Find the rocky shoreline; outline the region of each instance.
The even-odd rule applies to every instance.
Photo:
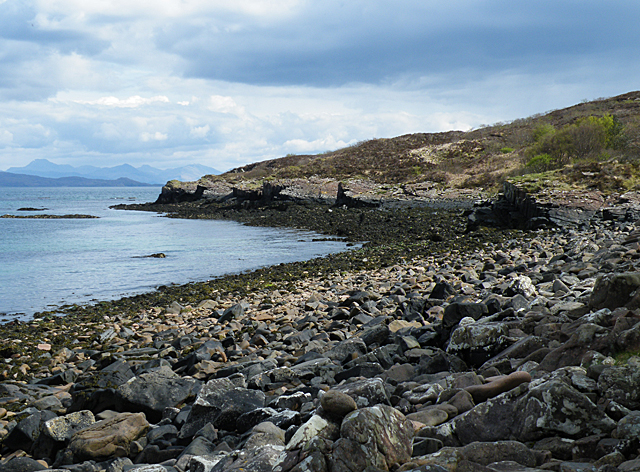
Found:
[[[60,469],[76,472],[107,472],[334,471],[631,471],[640,470],[640,358],[639,233],[626,211],[595,214],[585,223],[525,232],[468,226],[467,215],[452,204],[443,209],[409,201],[385,208],[331,207],[314,203],[281,203],[261,208],[246,208],[209,200],[146,208],[192,218],[229,218],[253,224],[297,226],[368,243],[360,249],[303,263],[285,264],[203,283],[161,288],[157,293],[84,307],[67,307],[65,317],[42,314],[31,322],[2,325],[0,403],[1,471]]]

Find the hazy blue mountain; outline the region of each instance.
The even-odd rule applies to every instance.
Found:
[[[37,159],[23,167],[12,167],[6,170],[10,173],[21,174],[50,178],[71,177],[81,177],[92,179],[112,180],[124,178],[151,184],[164,184],[170,180],[194,181],[205,175],[212,174],[220,174],[221,172],[213,168],[201,165],[192,165],[164,170],[158,169],[148,165],[144,165],[138,168],[125,164],[113,167],[99,167],[86,165],[77,167],[66,165],[59,165],[51,162],[46,159]]]
[[[0,171],[0,187],[129,187],[152,186],[158,185],[144,183],[125,178],[119,178],[114,180],[98,179],[90,179],[83,177],[72,176],[68,177],[50,178],[31,175],[11,173]]]

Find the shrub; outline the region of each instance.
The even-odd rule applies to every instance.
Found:
[[[558,167],[557,163],[555,163],[551,155],[544,153],[543,154],[539,154],[530,159],[526,165],[526,166],[530,171],[535,173],[542,172],[553,169]]]
[[[526,152],[529,161],[526,167],[543,166],[549,170],[560,167],[573,161],[579,161],[589,158],[596,159],[600,156],[606,155],[605,150],[613,150],[622,148],[625,144],[624,128],[617,118],[610,115],[605,115],[602,117],[592,116],[580,119],[557,130],[552,125],[546,124],[538,126],[534,131],[533,135],[535,142]]]

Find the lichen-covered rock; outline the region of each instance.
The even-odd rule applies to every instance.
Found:
[[[414,429],[407,419],[399,412],[393,408],[385,405],[380,405],[357,410],[346,416],[341,425],[340,434],[341,438],[335,443],[332,457],[333,471],[345,466],[347,470],[363,470],[370,465],[384,470],[389,470],[393,467],[408,461],[412,453],[412,441],[414,434]]]
[[[487,322],[489,323],[478,322],[461,325],[452,332],[447,349],[447,353],[456,355],[466,362],[477,366],[481,365],[506,347],[509,331],[507,325],[503,323]]]
[[[288,450],[302,448],[310,441],[316,437],[319,437],[333,440],[339,437],[339,426],[332,422],[316,414],[314,414],[311,418],[298,429],[286,446]]]
[[[146,434],[150,426],[143,413],[122,413],[109,420],[104,420],[74,434],[70,441],[68,449],[73,454],[74,460],[103,460],[110,457],[124,457],[129,455],[131,443]]]
[[[602,412],[588,397],[574,388],[559,380],[551,380],[530,386],[529,391],[524,397],[517,402],[515,413],[518,420],[518,433],[516,437],[523,442],[538,439],[545,436],[559,435],[565,437],[580,437],[611,432],[617,424]]]
[[[628,366],[613,366],[607,367],[603,370],[598,379],[598,390],[603,397],[614,401],[630,409],[635,410],[640,408],[640,371],[636,367]]]

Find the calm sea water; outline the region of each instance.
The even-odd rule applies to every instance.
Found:
[[[161,189],[153,188],[0,188],[0,214],[87,214],[99,216],[99,219],[18,219],[0,218],[0,313],[8,314],[4,318],[28,319],[36,312],[51,310],[60,305],[114,299],[150,291],[159,285],[178,284],[206,280],[216,276],[244,271],[278,263],[304,260],[345,250],[346,243],[331,241],[311,241],[319,235],[310,232],[245,226],[234,222],[207,220],[185,220],[166,218],[154,213],[108,209],[113,204],[155,201]],[[164,259],[139,257],[161,252],[167,255]],[[17,211],[24,207],[47,208],[37,212]]]

